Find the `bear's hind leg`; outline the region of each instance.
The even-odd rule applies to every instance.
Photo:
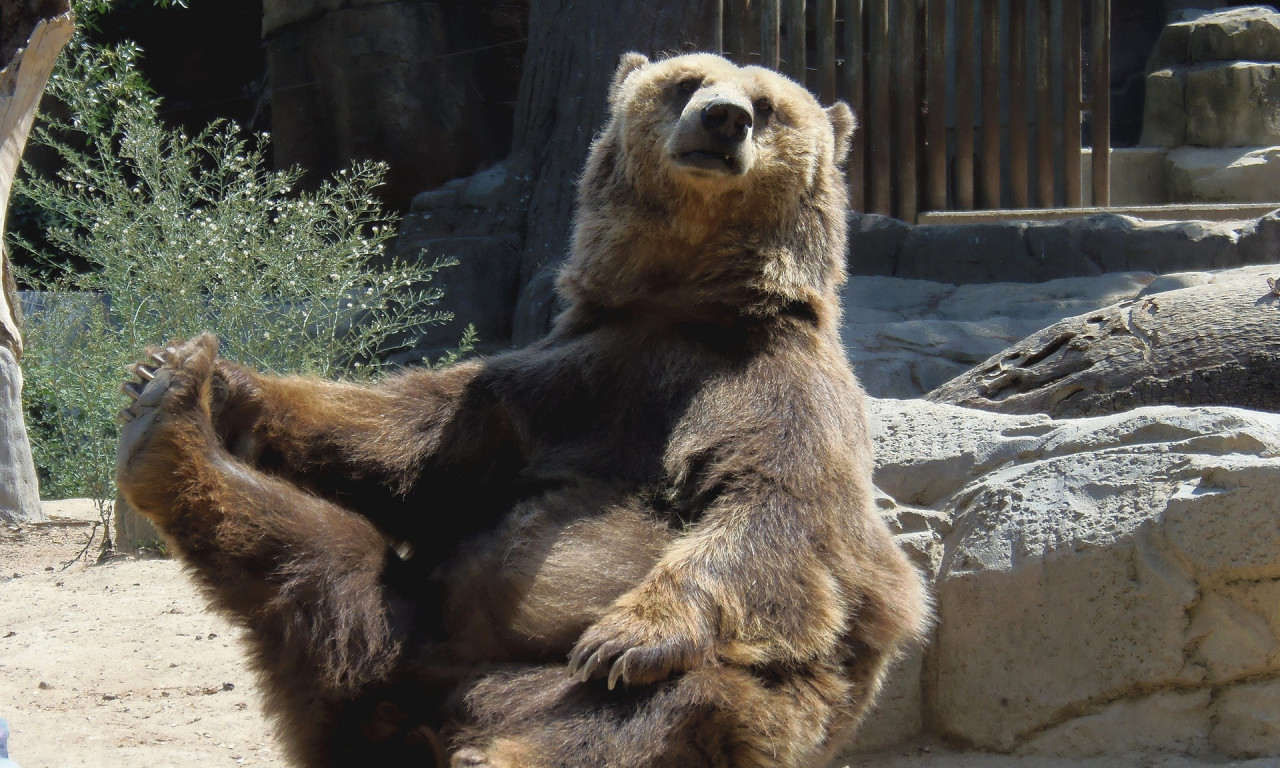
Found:
[[[117,471],[122,494],[154,522],[216,607],[246,627],[255,664],[266,679],[267,710],[281,719],[281,733],[296,763],[327,767],[342,746],[334,741],[343,704],[359,697],[362,690],[387,680],[400,659],[402,623],[395,615],[391,570],[397,559],[382,535],[363,517],[244,464],[225,452],[210,423],[208,382],[217,343],[203,337],[163,352],[163,364],[134,366],[144,383],[125,386],[136,399],[124,415]]]

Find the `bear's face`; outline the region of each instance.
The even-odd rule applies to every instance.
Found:
[[[658,309],[663,316],[744,315],[763,317],[803,303],[828,322],[839,316],[834,288],[844,279],[847,192],[840,168],[854,124],[853,114],[843,102],[824,109],[806,89],[783,76],[761,67],[740,67],[715,54],[692,54],[654,61],[635,53],[624,55],[609,92],[610,120],[593,144],[580,182],[573,254],[557,279],[561,295],[572,305]]]
[[[776,198],[778,189],[802,190],[812,188],[821,173],[831,171],[843,159],[853,127],[853,116],[843,103],[824,110],[807,90],[776,72],[759,67],[739,67],[716,55],[698,54],[651,62],[636,53],[623,58],[610,93],[610,105],[632,182],[659,179],[704,192],[755,190]]]

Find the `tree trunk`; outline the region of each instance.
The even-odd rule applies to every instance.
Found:
[[[1078,417],[1118,412],[1144,405],[1226,405],[1280,412],[1280,282],[1273,291],[1267,277],[1280,278],[1280,267],[1241,269],[1212,283],[1149,295],[1056,323],[927,394],[925,400],[1012,414],[1045,413],[1055,417]]]
[[[2,245],[10,191],[43,90],[59,52],[71,37],[72,21],[67,0],[0,0],[0,129],[0,302],[0,521],[9,522],[46,519],[40,507],[38,486],[22,411],[20,358],[22,354],[20,315],[11,268]]]

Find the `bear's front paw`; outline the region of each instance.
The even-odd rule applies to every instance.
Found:
[[[569,672],[583,681],[602,675],[608,669],[607,687],[612,690],[619,679],[629,685],[642,685],[657,682],[677,673],[684,672],[703,662],[710,654],[713,642],[711,630],[689,609],[673,612],[646,610],[644,605],[634,606],[617,606],[584,632],[570,656]],[[648,619],[644,616],[662,616],[657,619]]]

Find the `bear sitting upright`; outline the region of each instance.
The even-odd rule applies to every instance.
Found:
[[[628,53],[609,90],[610,120],[593,144],[580,188],[573,252],[558,282],[567,307],[546,339],[528,348],[442,370],[409,370],[373,386],[263,376],[220,358],[212,336],[169,345],[135,366],[117,460],[123,497],[155,523],[219,609],[243,625],[290,759],[302,765],[680,768],[820,765],[867,710],[902,643],[923,633],[929,611],[922,580],[892,539],[873,502],[871,449],[861,393],[839,343],[838,287],[844,279],[846,191],[839,169],[855,120],[842,102],[824,110],[804,88],[773,72],[702,54],[653,61]]]

